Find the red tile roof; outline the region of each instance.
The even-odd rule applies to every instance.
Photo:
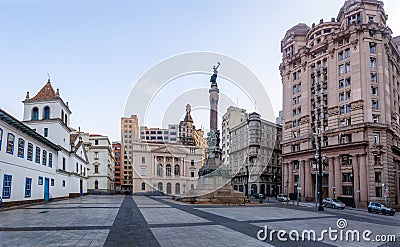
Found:
[[[36,96],[29,100],[31,101],[35,101],[50,100],[56,98],[56,94],[50,82],[49,80],[44,87],[40,90]]]

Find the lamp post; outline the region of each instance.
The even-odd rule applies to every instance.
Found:
[[[320,211],[324,211],[324,209],[322,205],[322,165],[321,142],[321,137],[319,134],[318,137],[317,147],[318,155],[318,192],[317,192],[319,204],[317,210]]]
[[[387,196],[388,198],[387,191],[387,184],[384,184],[383,182],[382,186],[384,189],[384,194],[385,206],[387,203]]]
[[[247,199],[249,199],[249,175],[250,177],[248,165],[245,166],[246,170],[246,186],[245,190],[246,190],[245,194]]]
[[[287,196],[289,194],[288,191],[289,193],[288,188],[289,182],[287,179],[286,184],[286,190]],[[289,196],[287,201],[286,199],[286,205],[288,205],[289,200]]]
[[[316,199],[315,197],[316,203],[316,205],[318,200],[318,205],[317,210],[320,211],[324,211],[324,207],[322,205],[322,154],[321,135],[315,133],[312,135],[317,135],[317,140],[315,154],[315,158],[317,162],[318,166],[317,171],[315,175],[315,179],[316,187],[315,189],[316,193]]]
[[[301,186],[301,182],[300,167],[301,169],[300,165],[301,163],[299,159],[298,164],[298,177],[297,192],[297,206],[299,206],[300,194]]]

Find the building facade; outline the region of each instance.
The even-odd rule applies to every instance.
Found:
[[[59,90],[55,92],[49,80],[34,98],[30,98],[28,91],[24,104],[23,123],[1,109],[0,113],[0,160],[1,164],[0,173],[0,184],[2,184],[2,194],[3,202],[10,205],[33,201],[48,201],[52,199],[79,196],[87,193],[87,158],[83,142],[78,138],[74,138],[74,130],[69,127],[69,123],[71,112],[68,106],[60,97]]]
[[[323,185],[323,197],[339,198],[348,204],[366,208],[369,201],[387,202],[391,205],[399,205],[400,178],[399,119],[400,66],[399,37],[393,38],[390,28],[386,25],[387,17],[383,7],[383,2],[375,0],[346,0],[337,17],[326,22],[322,21],[309,27],[305,24],[299,24],[288,30],[281,43],[282,61],[280,68],[283,86],[283,117],[284,121],[283,134],[283,179],[286,189],[285,193],[294,194],[299,186],[303,200],[314,200],[316,192],[315,145],[320,143],[322,155],[326,158],[324,162],[322,181]],[[316,144],[310,141],[311,136],[316,139]]]
[[[150,128],[146,126],[140,126],[140,140],[146,142],[163,142],[174,143],[178,143],[178,124],[170,124],[169,123],[168,128],[163,129],[159,128]]]
[[[115,158],[112,146],[108,137],[106,136],[95,134],[84,133],[82,134],[88,156],[89,163],[88,168],[88,193],[95,194],[102,193],[106,193],[113,194],[115,189],[114,178],[114,170]]]
[[[133,193],[145,193],[158,191],[169,194],[178,195],[184,193],[189,190],[195,188],[198,176],[198,172],[201,166],[201,160],[202,156],[201,151],[198,147],[178,144],[146,142],[137,142],[133,144],[133,150],[132,161],[134,174],[133,177]]]
[[[115,190],[117,191],[121,191],[121,152],[122,148],[121,142],[114,142],[112,143],[112,147],[114,154],[115,158],[114,169],[114,182]]]
[[[281,178],[282,174],[281,163],[280,159],[281,155],[280,145],[282,130],[281,126],[263,119],[256,113],[247,114],[246,110],[235,107],[229,107],[224,115],[223,120],[222,134],[226,136],[222,146],[223,152],[229,154],[225,161],[228,165],[229,170],[232,177],[232,184],[234,189],[250,195],[256,195],[260,193],[269,196],[275,196],[282,191],[282,182]],[[257,123],[255,132],[252,130],[253,122]],[[253,149],[252,141],[257,143],[256,149]],[[255,160],[251,160],[252,156],[254,156]]]
[[[247,114],[245,109],[238,108],[238,107],[231,106],[227,108],[227,112],[223,115],[222,120],[221,144],[222,154],[222,161],[225,166],[230,167],[230,161],[229,157],[231,144],[231,136],[230,134],[231,128],[235,127],[242,123],[247,121],[248,114]]]

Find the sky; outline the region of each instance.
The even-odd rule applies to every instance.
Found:
[[[0,107],[17,118],[22,120],[23,108],[22,102],[28,90],[33,97],[44,85],[50,74],[53,87],[58,88],[64,101],[68,102],[72,111],[71,126],[86,132],[108,135],[112,141],[120,140],[120,119],[124,114],[125,105],[131,90],[136,82],[143,74],[161,61],[176,55],[189,52],[202,51],[219,53],[233,58],[245,65],[258,77],[268,94],[275,114],[282,108],[282,86],[278,67],[281,60],[280,43],[287,30],[298,23],[318,23],[320,19],[329,20],[337,15],[345,0],[268,1],[264,0],[247,1],[231,0],[207,1],[151,0],[147,1],[61,0],[0,0]],[[400,35],[400,0],[384,0],[385,10],[389,17],[388,26],[393,30],[393,36]],[[203,76],[189,75],[185,80],[195,88],[209,78]],[[230,91],[232,100],[239,103],[239,107],[248,108],[241,95]],[[195,125],[208,125],[208,119],[194,116]],[[161,127],[159,121],[153,120],[147,123],[150,127]],[[171,97],[171,93],[165,93],[157,97]],[[185,104],[179,109],[184,114]]]

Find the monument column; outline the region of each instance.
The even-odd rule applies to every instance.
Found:
[[[332,157],[328,159],[329,165],[329,176],[328,185],[329,197],[334,198],[334,192],[333,188],[335,184],[335,180],[334,165],[334,157]]]
[[[214,72],[210,80],[211,84],[211,88],[209,90],[209,94],[210,94],[209,98],[210,104],[210,130],[216,132],[218,129],[218,111],[219,91],[218,86],[216,81],[218,72],[217,70],[220,65],[220,63],[218,63],[218,65],[213,67],[213,72]]]

